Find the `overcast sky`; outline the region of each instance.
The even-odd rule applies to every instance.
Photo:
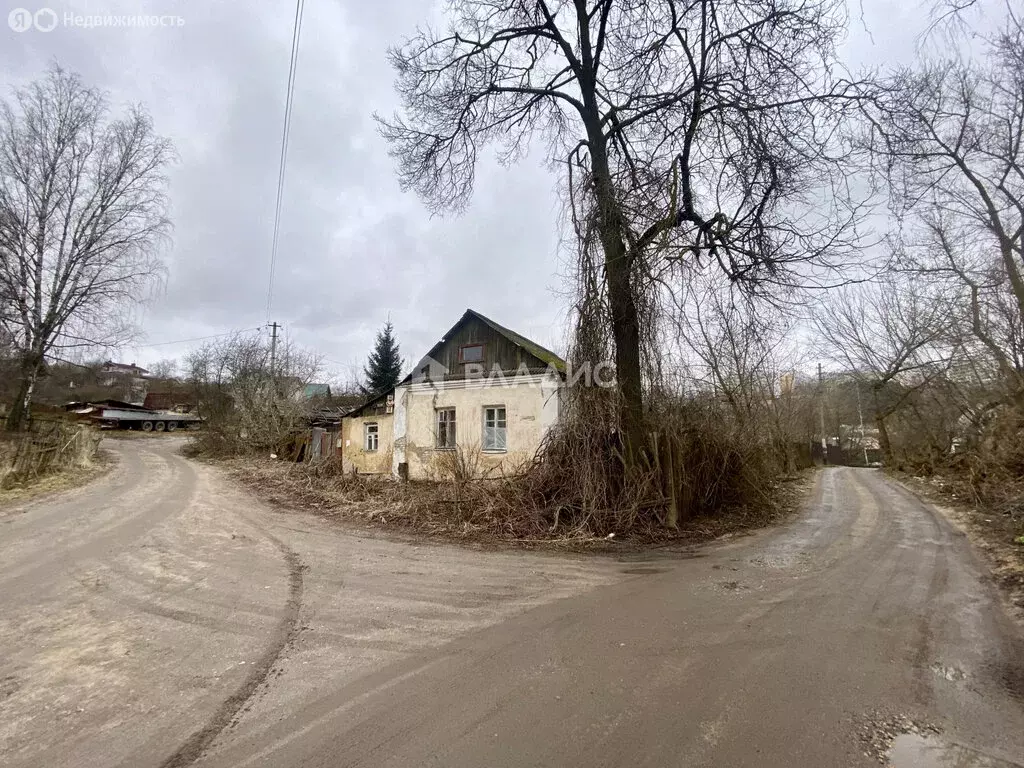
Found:
[[[539,154],[508,170],[485,162],[470,209],[460,217],[432,218],[413,195],[400,193],[391,161],[370,117],[374,111],[389,113],[396,103],[384,49],[437,13],[442,4],[428,0],[306,0],[272,314],[291,337],[326,357],[328,370],[340,376],[366,356],[376,330],[390,315],[406,358],[419,358],[469,306],[547,346],[562,350],[566,312],[561,290],[555,185]],[[11,86],[38,77],[52,59],[109,92],[113,105],[142,101],[152,113],[158,132],[173,139],[180,159],[170,172],[175,239],[166,256],[168,281],[143,314],[144,341],[121,352],[123,361],[144,364],[181,356],[193,343],[166,343],[264,324],[281,129],[294,9],[291,0],[177,0],[63,2],[51,0],[44,6],[63,14],[161,14],[181,16],[183,25],[152,28],[78,28],[59,25],[50,32],[17,32],[0,25],[0,81],[6,96]],[[918,0],[863,0],[863,24],[857,2],[844,56],[853,66],[908,61],[928,17],[927,4]],[[36,12],[43,3],[2,0],[0,23],[18,6]]]

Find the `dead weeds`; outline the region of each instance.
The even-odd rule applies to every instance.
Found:
[[[107,474],[117,464],[114,455],[100,448],[88,463],[80,466],[74,466],[39,478],[31,483],[0,490],[0,514],[7,511],[7,508],[20,505],[47,496],[67,491],[84,486]]]
[[[692,545],[730,535],[739,535],[783,520],[801,506],[811,484],[811,473],[804,473],[776,483],[770,504],[730,507],[712,515],[682,521],[676,532],[655,524],[624,532],[596,533],[588,526],[560,526],[556,509],[539,513],[535,505],[517,497],[516,478],[452,482],[406,482],[342,473],[337,465],[329,461],[316,466],[249,457],[215,462],[263,499],[285,510],[302,509],[330,520],[363,526],[372,530],[432,537],[483,547],[505,546],[603,552]]]

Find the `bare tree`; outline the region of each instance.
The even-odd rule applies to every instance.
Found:
[[[150,377],[154,379],[162,380],[175,379],[178,369],[178,364],[176,360],[172,359],[163,359],[158,361],[150,367]]]
[[[35,383],[49,354],[70,348],[112,345],[124,340],[130,329],[122,311],[146,295],[147,287],[161,271],[155,248],[168,233],[164,169],[173,154],[168,141],[155,135],[149,116],[139,107],[130,107],[122,118],[110,120],[107,102],[100,92],[84,85],[79,77],[54,65],[42,79],[14,92],[12,101],[0,103],[0,294],[8,304],[0,322],[14,340],[19,358],[19,389],[6,422],[9,429],[21,429],[27,426]]]
[[[953,59],[901,71],[889,82],[889,94],[875,114],[875,135],[883,140],[875,147],[886,160],[897,214],[907,220],[904,263],[920,274],[953,288],[965,310],[967,328],[995,360],[1012,395],[1024,392],[1024,370],[1021,358],[1021,319],[1024,315],[1024,25],[1011,14],[1002,32],[988,43],[983,63]]]
[[[860,86],[834,74],[835,44],[845,29],[844,3],[832,0],[458,0],[450,4],[451,27],[445,35],[424,29],[391,52],[404,112],[379,122],[398,162],[400,179],[437,209],[463,206],[472,192],[477,155],[487,143],[501,143],[505,162],[521,156],[537,139],[545,142],[550,159],[563,169],[567,199],[581,238],[598,245],[620,391],[619,425],[628,450],[643,443],[642,304],[643,276],[658,271],[656,262],[715,263],[734,281],[753,290],[790,282],[792,266],[811,260],[827,266],[846,243],[841,234],[858,218],[835,171],[846,150],[835,139],[845,111],[859,99]]]
[[[901,283],[891,278],[881,283],[850,286],[837,290],[814,316],[814,326],[830,357],[868,389],[883,458],[891,463],[894,455],[886,420],[901,407],[912,393],[928,384],[946,371],[953,354],[948,342],[949,305],[909,282]]]
[[[240,334],[235,336],[209,343],[189,353],[182,364],[186,377],[192,387],[201,413],[206,419],[205,429],[196,439],[198,448],[212,454],[225,454],[273,451],[295,430],[306,425],[311,405],[304,395],[304,387],[315,380],[321,369],[321,359],[286,339],[277,342],[274,370],[270,368],[271,348],[267,339],[256,334]]]
[[[795,472],[797,464],[795,446],[806,438],[809,411],[807,402],[795,390],[795,372],[801,365],[800,352],[792,342],[793,319],[773,306],[747,299],[719,279],[696,281],[677,297],[677,308],[668,313],[675,323],[676,343],[681,344],[686,361],[684,368],[693,385],[683,389],[709,391],[727,404],[733,419],[744,431],[766,437],[788,473]]]

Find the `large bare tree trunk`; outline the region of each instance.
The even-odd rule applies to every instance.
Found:
[[[31,424],[31,404],[35,387],[42,365],[42,356],[34,353],[25,357],[21,367],[21,374],[17,394],[14,399],[6,420],[6,429],[10,431],[23,431],[28,430]]]
[[[619,423],[626,460],[631,463],[644,448],[642,372],[640,354],[639,318],[630,272],[629,254],[621,236],[623,225],[621,212],[615,199],[604,138],[596,127],[591,133],[594,182],[598,208],[600,237],[605,258],[605,267],[614,341],[617,382],[620,394]]]
[[[879,437],[879,444],[882,454],[883,464],[888,467],[892,466],[894,461],[894,457],[890,438],[885,420],[887,414],[883,413],[879,405],[879,393],[876,388],[873,392],[873,398],[875,413],[875,422]]]
[[[628,275],[628,267],[623,265],[624,259],[612,256],[606,260],[610,304],[613,323],[617,378],[620,393],[619,420],[627,461],[631,462],[638,457],[644,446],[643,415],[643,403],[638,314]]]

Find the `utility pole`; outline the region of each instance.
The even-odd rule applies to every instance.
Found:
[[[822,453],[823,457],[823,463],[828,464],[827,442],[825,428],[824,388],[822,364],[819,361],[818,366],[819,394],[819,409]]]
[[[272,330],[272,334],[270,356],[270,376],[272,380],[275,374],[276,360],[277,332],[280,326],[276,321],[269,324]]]

